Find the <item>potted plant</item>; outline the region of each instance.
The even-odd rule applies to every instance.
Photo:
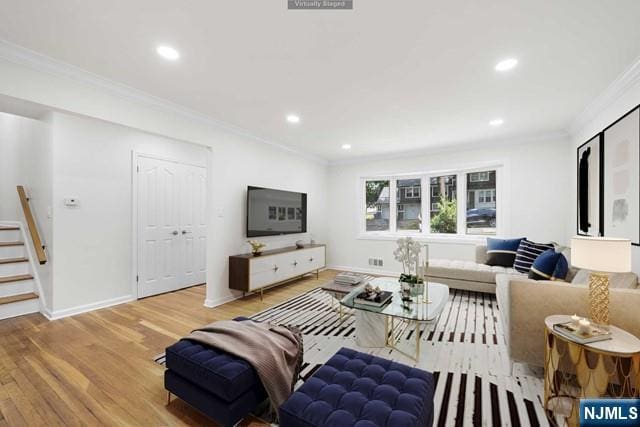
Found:
[[[422,295],[424,291],[424,280],[419,274],[420,256],[422,245],[417,241],[410,237],[397,239],[398,248],[394,251],[394,256],[396,260],[402,263],[403,268],[403,272],[400,276],[399,280],[403,294],[407,292],[412,296]]]
[[[249,240],[248,243],[251,245],[252,249],[252,253],[255,257],[261,255],[262,251],[266,245],[267,244],[257,241],[253,240]]]

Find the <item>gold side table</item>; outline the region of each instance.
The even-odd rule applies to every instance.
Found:
[[[545,318],[544,408],[564,420],[568,426],[579,426],[579,399],[584,398],[640,398],[640,339],[617,327],[611,326],[612,339],[588,344],[578,344],[555,332],[552,325],[571,321],[571,317],[564,315],[555,315]]]

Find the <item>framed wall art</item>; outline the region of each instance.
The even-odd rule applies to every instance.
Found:
[[[608,237],[630,238],[632,244],[640,246],[640,107],[636,107],[615,122],[603,131],[604,151],[604,235]]]
[[[602,155],[604,147],[602,141],[603,136],[601,132],[577,148],[577,235],[598,236],[603,234],[603,227],[604,223],[602,198],[603,188],[603,181],[602,177],[604,165]]]

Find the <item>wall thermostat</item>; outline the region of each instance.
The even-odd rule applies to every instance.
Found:
[[[75,198],[66,198],[64,199],[64,203],[65,207],[70,208],[78,208],[79,206],[79,199],[74,197]]]

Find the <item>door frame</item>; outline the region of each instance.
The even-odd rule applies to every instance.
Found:
[[[131,181],[132,185],[131,200],[132,227],[131,234],[131,275],[130,279],[131,287],[131,294],[135,300],[140,299],[139,292],[139,271],[138,258],[139,246],[138,233],[139,229],[138,218],[138,195],[139,185],[138,164],[140,158],[147,158],[191,166],[204,168],[207,174],[206,193],[207,198],[206,202],[205,213],[207,220],[207,237],[210,233],[210,224],[211,200],[210,193],[211,179],[210,175],[211,155],[211,147],[204,147],[208,152],[204,164],[198,164],[181,160],[175,158],[133,150],[131,152]],[[204,251],[208,254],[208,244]]]

